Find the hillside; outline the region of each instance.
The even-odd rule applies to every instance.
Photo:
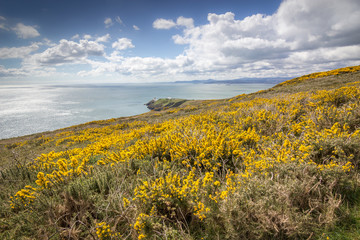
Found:
[[[360,156],[360,65],[321,73],[315,73],[283,82],[270,89],[251,94],[220,100],[193,101],[177,100],[173,101],[159,100],[157,110],[131,117],[97,121],[51,132],[10,139],[0,140],[0,239],[353,239],[360,238],[359,182]]]

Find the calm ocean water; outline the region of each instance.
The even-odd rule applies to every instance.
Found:
[[[232,97],[244,93],[249,93],[254,92],[272,87],[275,84],[194,84],[190,83],[182,84],[119,84],[97,85],[70,85],[66,86],[52,85],[35,85],[28,86],[24,85],[0,86],[0,139],[25,135],[62,128],[95,120],[101,120],[118,117],[129,116],[143,113],[149,111],[144,104],[155,97],[160,98],[169,97],[191,99],[218,99]]]

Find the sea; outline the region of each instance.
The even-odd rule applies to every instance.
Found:
[[[64,85],[4,85],[0,86],[0,139],[4,139],[9,138],[54,130],[92,121],[99,120],[136,115],[149,111],[144,104],[155,98],[179,98],[195,100],[198,99],[219,99],[228,98],[245,93],[250,93],[270,88],[276,84],[264,83],[219,84],[172,83],[147,83],[145,84],[94,84]]]

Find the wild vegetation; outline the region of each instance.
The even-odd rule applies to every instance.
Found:
[[[217,101],[189,101],[179,107],[148,113],[134,117],[94,122],[54,132],[1,141],[0,204],[0,239],[352,239],[360,237],[359,222],[360,118],[360,66],[322,73],[313,74],[285,82],[265,91]]]
[[[188,100],[183,99],[169,98],[164,98],[162,99],[154,99],[145,104],[148,108],[148,109],[158,111],[164,110],[172,108],[175,108],[180,106],[184,103],[188,101]]]

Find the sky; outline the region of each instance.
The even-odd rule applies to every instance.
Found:
[[[360,64],[360,0],[354,0],[177,0],[61,0],[0,0],[0,84],[23,83],[57,83],[160,82],[213,79],[218,80],[227,80],[243,78],[284,78]]]

